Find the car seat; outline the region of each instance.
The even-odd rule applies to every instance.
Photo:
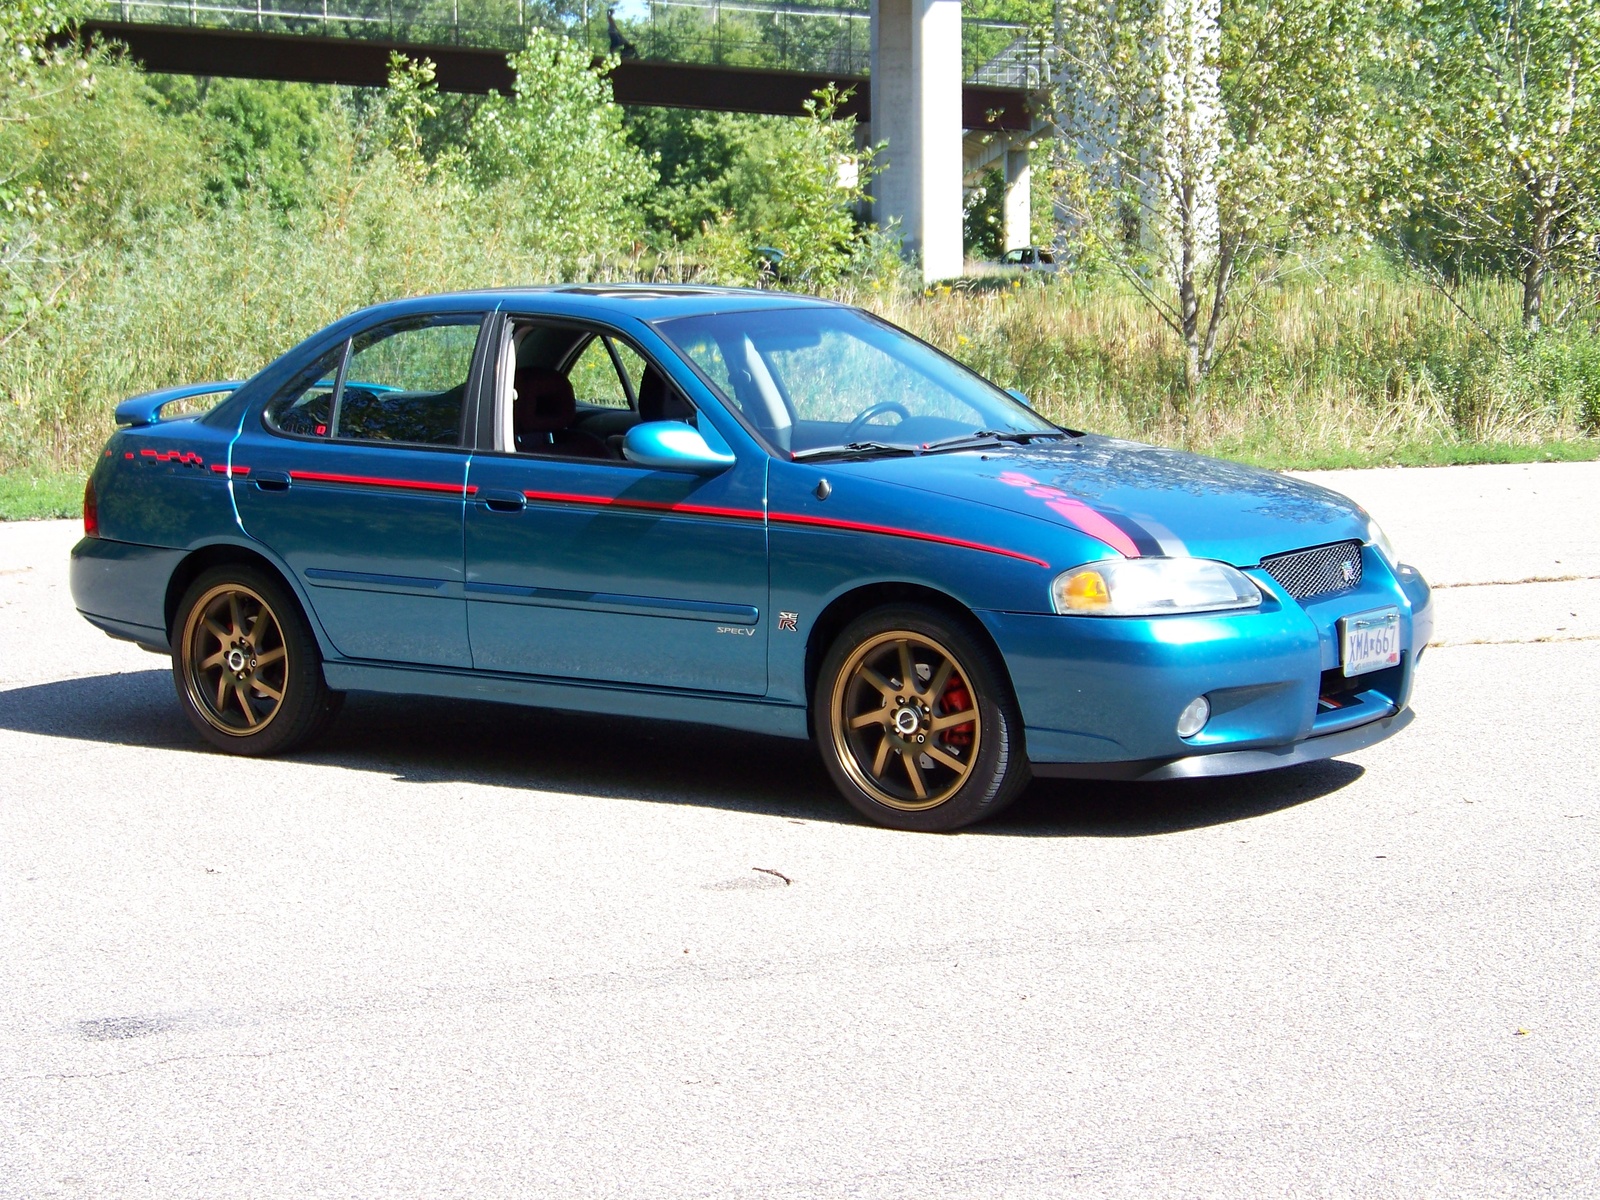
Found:
[[[576,416],[576,402],[573,388],[565,376],[554,370],[530,366],[517,368],[514,376],[513,433],[516,452],[557,456],[608,459],[613,457],[600,439],[581,430],[571,428]]]
[[[667,420],[674,420],[692,423],[696,410],[678,392],[654,366],[648,366],[642,376],[638,388],[638,408],[641,421],[645,422]]]

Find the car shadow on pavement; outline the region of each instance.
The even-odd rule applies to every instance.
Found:
[[[567,713],[472,701],[353,694],[325,739],[293,757],[309,763],[384,774],[404,782],[460,781],[484,785],[693,805],[807,820],[858,823],[862,820],[840,799],[808,743],[670,722]],[[1138,837],[1225,824],[1280,811],[1340,790],[1362,776],[1360,766],[1335,760],[1256,775],[1150,784],[1038,780],[1007,813],[967,831],[969,835],[1052,837]],[[190,728],[176,705],[169,672],[160,669],[79,678],[0,690],[0,729],[100,743],[163,748],[182,753],[214,753]]]

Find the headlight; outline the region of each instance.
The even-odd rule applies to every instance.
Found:
[[[1367,524],[1367,541],[1381,552],[1390,565],[1398,565],[1399,561],[1397,553],[1392,543],[1376,521],[1369,517]]]
[[[1256,607],[1263,597],[1255,585],[1237,569],[1217,561],[1187,558],[1152,557],[1133,559],[1113,559],[1073,568],[1059,575],[1052,584],[1052,597],[1056,611],[1065,615],[1134,616],[1205,612]]]

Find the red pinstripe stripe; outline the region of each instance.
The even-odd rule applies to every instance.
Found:
[[[234,465],[231,469],[231,476],[247,476],[250,472],[250,468],[247,466]],[[230,474],[229,467],[223,463],[214,463],[210,466],[212,471],[222,474]]]
[[[758,510],[740,509],[672,502],[651,501],[567,493],[526,491],[524,495],[528,500],[630,509],[645,511],[657,511],[761,521],[764,514]]]
[[[1048,562],[1030,555],[980,543],[925,532],[810,515],[778,513],[769,513],[766,518],[773,523],[858,532],[916,540],[999,555],[1049,568]],[[720,517],[745,520],[762,520],[761,511],[669,502],[639,500],[569,493],[524,491],[525,498],[534,501]]]
[[[464,487],[458,484],[317,472],[289,471],[291,479],[306,482],[321,482],[394,489],[415,490],[462,495],[477,492],[476,486]]]
[[[985,544],[924,532],[850,521],[799,514],[772,513],[769,518],[772,522],[891,536],[974,550],[1008,557],[1047,568],[1051,565],[1046,561],[1033,556]]]

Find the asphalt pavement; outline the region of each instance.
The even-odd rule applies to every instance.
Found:
[[[435,701],[354,696],[325,744],[288,760],[242,761],[207,751],[178,715],[165,661],[97,633],[73,613],[64,571],[74,523],[0,524],[0,1197],[402,1197],[1504,1197],[1600,1195],[1600,463],[1318,474],[1365,504],[1423,573],[1440,583],[1437,639],[1422,661],[1410,730],[1350,758],[1251,777],[1157,785],[1038,783],[1001,819],[951,837],[887,832],[856,821],[805,745],[689,727]]]

